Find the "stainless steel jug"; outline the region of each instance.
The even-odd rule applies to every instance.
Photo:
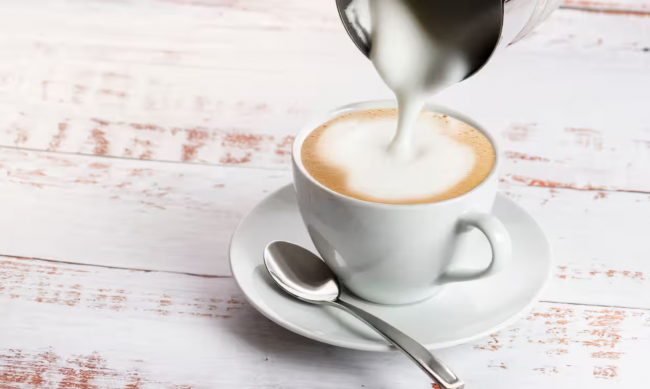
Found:
[[[480,69],[494,53],[526,36],[561,4],[561,0],[506,0],[500,1],[488,0],[394,0],[402,1],[409,6],[429,32],[434,41],[453,46],[463,53],[467,59],[469,72],[467,78]],[[376,0],[335,0],[344,26],[355,44],[366,56],[370,56],[371,38],[370,2]]]

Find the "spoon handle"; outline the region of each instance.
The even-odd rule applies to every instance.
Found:
[[[413,339],[386,322],[360,309],[341,300],[338,300],[330,304],[351,314],[367,324],[406,355],[414,362],[439,386],[443,389],[464,389],[464,383],[439,359],[434,356],[425,348]]]

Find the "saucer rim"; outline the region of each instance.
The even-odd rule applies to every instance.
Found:
[[[287,184],[270,193],[256,205],[240,220],[231,237],[228,251],[230,271],[235,281],[249,303],[266,318],[290,331],[316,341],[335,346],[363,351],[382,352],[389,352],[397,350],[394,346],[383,339],[378,340],[382,343],[371,343],[362,341],[333,339],[324,335],[320,335],[311,330],[297,326],[279,316],[265,304],[251,298],[247,290],[243,287],[238,275],[235,270],[235,257],[234,253],[242,227],[249,218],[279,193],[294,184]],[[551,280],[554,258],[554,253],[547,236],[541,227],[531,215],[522,207],[502,193],[497,191],[497,196],[504,199],[521,212],[529,216],[531,224],[536,228],[548,251],[548,266],[546,274],[540,287],[527,305],[509,318],[485,331],[457,340],[445,342],[423,343],[424,347],[430,350],[442,349],[468,343],[485,337],[504,328],[518,320],[533,309],[535,305],[540,302],[539,298],[547,287]],[[427,299],[414,304],[416,305],[426,303]],[[310,304],[303,301],[295,300],[301,304]],[[395,306],[396,310],[401,306]]]

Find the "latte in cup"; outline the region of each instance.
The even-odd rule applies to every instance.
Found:
[[[438,202],[458,197],[474,189],[490,175],[495,163],[495,152],[490,142],[480,131],[461,121],[449,116],[426,111],[421,112],[414,125],[410,141],[410,151],[406,154],[390,153],[389,146],[395,135],[398,119],[397,109],[387,108],[383,109],[372,109],[345,114],[329,121],[316,128],[304,141],[301,148],[301,161],[308,173],[322,185],[342,195],[371,202],[389,204],[420,204]]]

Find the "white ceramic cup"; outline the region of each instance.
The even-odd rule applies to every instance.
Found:
[[[335,110],[325,117],[312,121],[295,137],[292,153],[294,183],[301,215],[318,252],[347,288],[359,297],[378,304],[407,304],[423,300],[433,295],[441,285],[451,282],[476,280],[494,274],[504,267],[509,259],[511,251],[510,237],[504,226],[491,212],[497,190],[498,151],[493,138],[474,120],[444,107],[428,104],[424,109],[456,118],[481,131],[490,141],[497,155],[495,166],[486,180],[468,193],[452,199],[433,203],[409,205],[380,204],[351,198],[328,189],[310,176],[301,162],[301,148],[306,137],[322,123],[344,114],[367,109],[396,107],[394,101],[372,101],[349,105]],[[487,238],[491,247],[492,259],[486,268],[470,270],[450,270],[462,234],[474,228],[480,230]]]

